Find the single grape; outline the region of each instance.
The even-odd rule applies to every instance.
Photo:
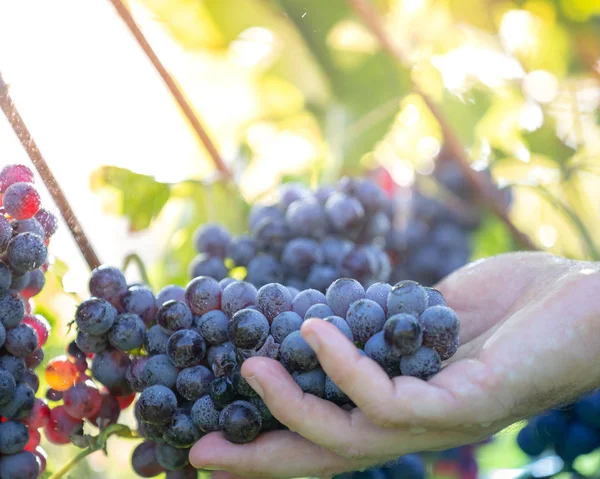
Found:
[[[281,209],[285,210],[289,208],[292,203],[305,199],[310,198],[311,194],[308,188],[303,184],[296,182],[290,182],[281,185],[278,189],[278,204]]]
[[[188,413],[181,409],[176,412],[171,421],[167,426],[164,434],[164,438],[167,444],[177,448],[189,448],[198,440],[199,440],[202,434],[199,428],[195,424]]]
[[[43,229],[45,234],[45,238],[48,239],[53,236],[56,232],[58,228],[58,218],[51,212],[41,207],[35,215],[35,219],[39,222]]]
[[[212,278],[203,276],[195,278],[189,282],[186,288],[186,300],[193,315],[201,316],[209,311],[221,308],[221,297],[222,293],[218,281]]]
[[[323,262],[323,255],[319,243],[314,240],[306,238],[295,238],[288,242],[282,252],[281,262],[288,272],[302,278],[306,278],[314,265],[319,264]]]
[[[156,443],[147,441],[144,441],[137,446],[132,453],[131,460],[132,468],[137,475],[141,477],[148,478],[156,476],[165,471],[163,467],[158,462],[156,456]]]
[[[183,329],[172,334],[167,343],[167,354],[172,363],[176,366],[182,368],[191,367],[197,365],[204,359],[206,352],[206,346],[203,338],[197,331],[190,329]]]
[[[382,330],[371,337],[366,343],[364,347],[365,354],[379,364],[390,377],[400,376],[400,365],[401,355],[400,350],[394,346],[387,343],[384,339],[384,334]]]
[[[257,255],[257,246],[254,239],[247,235],[242,235],[231,239],[231,240],[227,247],[226,256],[230,258],[236,266],[248,266],[249,262]]]
[[[349,308],[354,302],[364,298],[365,294],[364,288],[362,286],[358,281],[348,278],[341,278],[332,283],[327,290],[325,295],[329,306],[333,311],[335,315],[345,318]]]
[[[297,237],[320,238],[325,235],[327,226],[327,220],[323,206],[314,199],[309,197],[292,202],[286,212],[286,222],[292,236]]]
[[[157,315],[157,322],[163,329],[166,333],[171,334],[178,330],[191,328],[193,318],[191,310],[185,303],[174,300],[169,300],[162,305],[158,310]]]
[[[23,318],[25,313],[25,304],[21,295],[17,292],[0,293],[0,324],[1,322],[6,329],[17,326]]]
[[[229,285],[223,290],[221,299],[222,311],[231,318],[235,313],[252,305],[256,304],[256,299],[257,289],[250,283],[244,281],[240,281]]]
[[[146,325],[150,325],[154,320],[157,311],[156,300],[153,293],[148,287],[136,285],[129,287],[127,291],[122,298],[121,303],[124,310],[126,312],[135,314],[142,318],[142,319]]]
[[[230,277],[226,277],[228,278],[223,278],[223,279],[219,281],[219,285],[222,291],[229,285],[238,281],[237,279]]]
[[[220,426],[226,439],[231,442],[241,444],[250,442],[257,437],[262,426],[262,419],[259,411],[254,405],[246,401],[235,401],[224,409],[221,413],[219,420]]]
[[[294,371],[309,371],[313,369],[319,364],[315,353],[305,340],[302,337],[300,331],[294,331],[285,338],[280,347],[280,356],[282,361]]]
[[[326,304],[327,302],[324,294],[314,289],[307,289],[302,291],[297,295],[294,298],[292,302],[292,310],[296,313],[302,318],[304,318],[306,313],[310,307],[316,304]]]
[[[141,377],[142,381],[148,386],[161,385],[165,387],[172,388],[175,386],[179,370],[171,361],[166,354],[160,354],[151,357],[146,363]]]
[[[144,342],[144,347],[147,352],[151,355],[166,354],[166,349],[168,340],[170,335],[165,332],[159,324],[151,326],[146,333],[146,336]]]
[[[567,464],[571,464],[580,456],[591,453],[598,448],[600,441],[598,437],[598,433],[596,429],[578,421],[573,421],[568,427],[565,433],[558,443],[555,447],[557,455]]]
[[[261,254],[250,261],[247,267],[247,272],[246,281],[258,287],[261,287],[267,284],[279,282],[283,280],[283,269],[280,263],[272,256],[268,254]]]
[[[438,306],[446,306],[446,302],[442,294],[439,290],[429,287],[425,287],[427,295],[427,307]]]
[[[166,424],[170,422],[177,409],[177,399],[174,393],[167,387],[160,385],[153,385],[144,390],[140,396],[136,404],[136,413],[141,420],[153,424]]]
[[[453,346],[459,332],[459,320],[456,314],[452,309],[445,306],[432,306],[424,311],[419,318],[423,331],[423,345],[436,350],[438,354],[446,356],[446,351]]]
[[[165,302],[172,300],[176,301],[185,302],[185,289],[179,286],[175,285],[169,285],[162,288],[156,296],[156,303],[158,307],[162,306]]]
[[[110,390],[113,388],[119,388],[125,383],[127,370],[131,362],[127,354],[119,350],[107,349],[96,354],[92,360],[91,370],[94,378],[96,379]]]
[[[340,278],[341,272],[335,267],[329,265],[319,264],[315,264],[311,269],[306,279],[306,283],[307,287],[321,292],[325,292],[331,283]]]
[[[67,444],[72,441],[71,437],[74,435],[83,435],[83,422],[79,419],[75,419],[68,415],[64,407],[65,406],[58,406],[51,410],[48,422],[44,428],[45,437],[53,444]]]
[[[198,427],[202,431],[206,433],[216,431],[220,429],[219,424],[219,418],[220,414],[209,394],[198,399],[194,404],[191,411],[191,417],[193,421]]]
[[[4,355],[0,357],[0,370],[3,369],[11,373],[14,378],[17,382],[21,381],[23,379],[26,368],[23,358],[15,357],[11,355]],[[52,362],[50,360],[49,366]]]
[[[16,183],[34,183],[34,175],[30,168],[21,164],[10,164],[3,167],[0,171],[0,193],[4,193],[8,187]]]
[[[347,321],[342,318],[338,316],[329,316],[323,319],[337,327],[350,341],[354,341],[354,336],[352,331]]]
[[[250,309],[243,309],[236,313],[229,324],[229,335],[233,343],[237,348],[246,349],[259,349],[264,343],[269,333],[269,323],[267,319],[261,312]]]
[[[95,415],[89,418],[88,418],[91,423],[102,429],[103,429],[112,424],[116,424],[119,418],[121,411],[120,405],[116,397],[111,394],[101,394],[102,398],[102,403],[99,412]]]
[[[89,282],[89,291],[92,296],[104,299],[116,307],[120,307],[122,297],[127,293],[127,285],[126,280],[122,272],[117,268],[105,265],[102,265],[92,271]]]
[[[157,425],[148,423],[141,421],[138,417],[139,423],[138,429],[140,436],[146,439],[155,443],[165,443],[163,435],[164,429],[164,424]]]
[[[342,192],[355,198],[360,202],[366,212],[371,214],[381,210],[385,207],[386,201],[386,194],[382,187],[375,181],[369,178],[357,178],[343,177],[339,182],[338,189]]]
[[[210,389],[210,396],[216,408],[220,410],[235,400],[236,395],[236,391],[234,386],[230,379],[226,377],[217,377],[212,381]]]
[[[546,437],[538,435],[535,428],[532,424],[522,428],[517,437],[517,445],[527,454],[534,457],[542,454],[549,445],[549,441]]]
[[[323,319],[330,316],[335,316],[334,311],[326,304],[317,303],[309,308],[306,313],[304,317],[305,320],[311,318],[318,318]]]
[[[44,351],[40,348],[35,351],[30,355],[24,358],[25,364],[27,368],[34,369],[38,367],[42,363],[44,359]]]
[[[156,445],[156,454],[157,462],[165,469],[169,471],[175,471],[183,468],[188,465],[188,457],[189,449],[176,448],[166,443]]]
[[[49,401],[56,402],[61,401],[63,397],[63,393],[62,391],[58,391],[51,388],[47,390],[46,395],[46,399]]]
[[[582,398],[575,404],[574,411],[578,418],[585,423],[593,427],[600,428],[600,393],[597,391]]]
[[[35,394],[31,387],[25,383],[17,384],[13,395],[9,402],[0,406],[0,415],[8,419],[23,419],[29,415],[34,406]]]
[[[357,199],[339,192],[336,192],[329,197],[325,205],[325,212],[330,223],[336,231],[341,232],[347,231],[360,225],[365,217],[365,213],[363,205]]]
[[[16,382],[14,376],[8,371],[0,368],[0,405],[5,404],[11,400],[15,392],[16,386]]]
[[[46,403],[42,399],[36,398],[34,401],[34,405],[28,417],[21,421],[31,430],[35,430],[40,428],[44,426],[48,422],[50,414],[50,409]]]
[[[223,258],[211,256],[204,254],[199,254],[191,261],[189,269],[189,275],[192,279],[201,276],[214,278],[214,279],[219,281],[227,277],[229,273],[229,271],[225,264]]]
[[[6,338],[4,346],[9,353],[17,357],[24,357],[33,353],[37,348],[39,343],[39,339],[36,332],[29,324],[22,323],[10,329],[6,333]]]
[[[137,314],[129,313],[123,313],[118,316],[108,333],[108,338],[111,345],[116,348],[122,351],[130,351],[139,348],[143,344],[146,333],[146,327],[143,321]]]
[[[39,269],[35,269],[29,273],[29,278],[27,283],[23,289],[22,287],[21,293],[25,299],[29,299],[33,297],[38,295],[43,289],[45,285],[45,276],[44,272]]]
[[[292,311],[284,311],[275,317],[271,326],[271,333],[276,343],[282,344],[282,342],[291,332],[300,330],[303,319],[300,315]]]
[[[99,390],[89,381],[77,383],[65,392],[63,396],[65,412],[75,419],[81,419],[95,416],[99,411],[102,404],[102,397]]]
[[[376,302],[366,299],[359,299],[350,305],[347,311],[346,320],[352,332],[355,341],[361,344],[365,342],[382,329],[386,320],[384,311]]]
[[[0,253],[4,252],[13,234],[13,231],[11,223],[3,214],[0,214]]]
[[[30,387],[33,391],[35,394],[39,390],[40,382],[40,381],[37,375],[33,370],[29,369],[27,369],[24,374],[23,382],[28,385],[30,386]]]
[[[199,318],[195,316],[192,329],[196,329],[201,335],[208,345],[221,344],[229,340],[229,335],[228,331],[229,325],[229,317],[220,310],[213,310],[205,314]]]
[[[93,335],[86,333],[82,331],[78,331],[75,341],[80,350],[86,353],[91,354],[99,353],[106,350],[108,346],[108,337],[106,334],[100,335]]]
[[[426,380],[436,374],[441,369],[441,360],[439,355],[435,350],[422,346],[414,354],[407,356],[403,356],[400,361],[400,368],[403,375],[415,377]]]
[[[313,369],[313,370],[305,372],[295,372],[291,374],[296,384],[301,388],[303,392],[311,394],[321,398],[325,397],[325,374],[322,369],[318,368]]]
[[[210,223],[199,226],[194,235],[194,242],[196,249],[199,253],[205,253],[209,255],[224,258],[226,255],[227,248],[230,242],[231,238],[227,230],[220,225]]]
[[[214,374],[209,369],[201,365],[199,365],[181,370],[178,375],[176,381],[176,388],[178,393],[187,400],[194,401],[205,395],[210,393],[210,387],[211,383],[214,378]]]
[[[395,284],[388,296],[387,302],[388,308],[388,315],[392,315],[402,313],[411,314],[418,317],[426,308],[428,299],[427,292],[424,287],[414,281],[406,280]]]
[[[4,208],[10,216],[18,220],[23,220],[31,218],[38,212],[41,202],[40,196],[36,189],[32,184],[23,182],[17,182],[9,186],[5,191],[2,199]]]
[[[24,298],[22,290],[26,287],[29,282],[32,274],[28,271],[22,274],[18,275],[16,270],[13,270],[12,281],[10,287],[11,290],[15,291],[19,291]]]
[[[10,288],[12,281],[12,273],[10,269],[4,262],[0,261],[0,294],[4,293]],[[2,217],[0,214],[0,222]],[[0,252],[2,249],[0,244],[0,246]],[[0,234],[1,236],[1,231]],[[1,243],[1,238],[0,241]]]
[[[417,349],[423,344],[423,333],[421,323],[413,315],[401,313],[391,316],[386,322],[383,329],[385,341],[389,344],[396,347],[399,351],[401,355],[407,355],[414,354]]]
[[[12,226],[13,230],[13,234],[18,234],[27,232],[32,233],[43,239],[46,237],[45,232],[43,228],[39,222],[34,218],[30,218],[25,220],[17,220],[13,221]]]
[[[0,477],[3,479],[37,479],[40,472],[40,467],[34,454],[28,451],[22,451],[16,454],[0,457]]]
[[[257,292],[256,301],[258,309],[262,312],[269,322],[269,325],[277,315],[285,311],[290,311],[292,306],[292,297],[288,289],[283,285],[276,283],[271,283],[261,287]]]
[[[383,310],[386,315],[388,314],[387,305],[387,299],[389,294],[393,287],[387,283],[383,282],[379,282],[371,285],[367,290],[365,294],[366,298],[376,302]]]

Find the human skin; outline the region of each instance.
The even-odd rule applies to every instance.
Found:
[[[367,468],[408,453],[451,448],[486,438],[515,422],[576,398],[600,385],[600,371],[595,366],[600,359],[600,264],[574,261],[542,253],[512,253],[473,263],[452,274],[438,285],[449,305],[455,309],[461,321],[461,348],[444,369],[427,382],[411,377],[389,378],[375,362],[359,353],[352,343],[330,323],[314,319],[303,322],[302,335],[315,351],[325,372],[358,406],[347,412],[334,404],[302,392],[285,369],[278,362],[265,358],[252,358],[243,363],[242,374],[263,399],[274,415],[290,431],[275,431],[262,434],[252,443],[241,445],[229,443],[220,432],[207,434],[190,451],[190,461],[196,467],[247,476],[278,477],[328,477],[343,472]]]

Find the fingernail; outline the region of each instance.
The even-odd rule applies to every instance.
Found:
[[[264,399],[264,393],[256,377],[257,376],[251,376],[244,378],[247,380],[246,381],[259,396]]]

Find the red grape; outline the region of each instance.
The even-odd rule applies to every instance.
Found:
[[[34,176],[32,171],[27,166],[20,164],[11,164],[6,166],[0,170],[0,191],[1,193],[5,192],[8,187],[15,183],[21,182],[28,183],[34,183]]]
[[[43,316],[39,315],[34,316],[26,315],[22,321],[22,323],[27,324],[33,328],[36,332],[38,336],[39,342],[38,347],[42,347],[46,342],[50,333],[51,327],[47,320]]]

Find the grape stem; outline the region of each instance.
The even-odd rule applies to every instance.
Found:
[[[10,95],[8,86],[0,75],[0,107],[11,125],[21,144],[26,151],[31,161],[40,175],[43,181],[56,204],[69,229],[90,269],[98,267],[101,263],[90,241],[84,232],[81,225],[49,166],[42,155],[30,132],[15,105]]]
[[[68,472],[89,455],[99,450],[105,450],[107,439],[112,435],[117,435],[120,437],[130,439],[138,439],[139,437],[135,432],[131,431],[128,426],[120,424],[113,424],[104,429],[97,437],[91,437],[91,444],[66,463],[58,470],[50,475],[47,479],[62,479]]]
[[[124,273],[131,263],[135,263],[137,267],[140,274],[142,280],[146,285],[150,286],[150,283],[146,268],[144,263],[140,256],[134,253],[130,253],[125,257],[122,269]]]
[[[189,122],[192,128],[210,156],[217,170],[227,179],[232,179],[232,175],[203,125],[174,79],[164,66],[138,26],[130,12],[121,0],[109,0],[140,46],[157,71],[178,105]]]
[[[459,166],[467,179],[491,212],[497,216],[506,226],[515,240],[525,248],[531,250],[539,249],[526,234],[519,229],[512,221],[508,215],[505,207],[500,199],[496,197],[490,189],[481,173],[471,168],[469,159],[465,149],[457,135],[453,130],[439,106],[424,92],[413,83],[413,91],[421,96],[440,126],[448,149],[456,159]],[[408,64],[406,52],[393,42],[385,30],[383,22],[379,13],[369,0],[348,0],[349,4],[387,52],[403,64]]]

